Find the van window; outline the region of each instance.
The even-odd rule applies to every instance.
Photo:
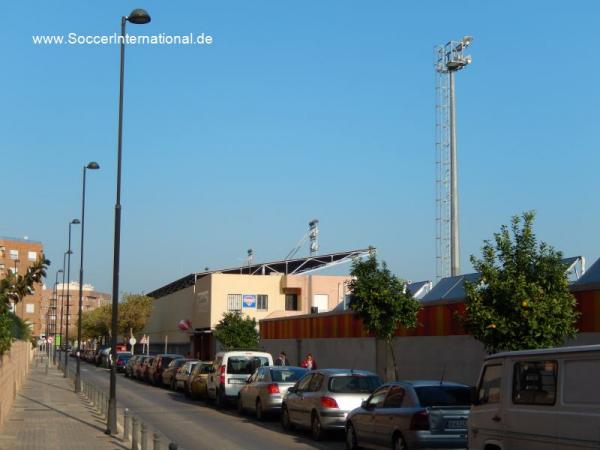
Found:
[[[230,356],[227,360],[227,374],[251,374],[259,367],[266,366],[270,365],[269,364],[268,358],[264,357],[252,356],[248,356],[243,355],[239,356]]]
[[[502,370],[502,365],[498,364],[491,365],[487,365],[484,370],[478,390],[478,404],[499,403],[500,401],[501,384]]]
[[[539,405],[554,405],[556,398],[557,366],[557,361],[523,361],[515,363],[513,374],[513,392],[512,396],[514,404]]]
[[[577,404],[596,405],[600,406],[600,389],[590,387],[597,385],[600,378],[600,359],[592,360],[577,360],[565,361],[564,368],[562,394],[562,399],[565,404]]]

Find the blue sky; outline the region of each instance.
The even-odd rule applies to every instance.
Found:
[[[599,4],[593,1],[413,2],[381,1],[366,2],[333,0],[325,2],[257,1],[198,2],[194,1],[26,1],[1,4],[0,141],[3,193],[0,235],[41,240],[52,263],[49,278],[60,268],[67,243],[68,221],[80,215],[82,165],[98,160],[102,170],[89,173],[86,218],[86,280],[105,292],[111,292],[115,185],[119,47],[114,45],[33,46],[31,35],[107,35],[119,32],[120,16],[142,6],[152,14],[152,22],[144,26],[128,25],[129,34],[212,34],[212,46],[133,46],[127,47],[123,155],[121,292],[146,292],[203,267],[231,267],[241,264],[247,248],[254,248],[257,262],[283,258],[302,236],[310,219],[319,218],[321,252],[333,252],[374,245],[396,274],[410,280],[435,279],[435,104],[433,46],[468,34],[474,36],[472,66],[457,75],[457,96],[462,272],[472,270],[467,259],[513,215],[529,209],[537,210],[536,234],[568,256],[583,255],[591,262],[600,256],[598,189],[599,60],[597,56]],[[72,274],[78,271],[79,236],[75,230]]]

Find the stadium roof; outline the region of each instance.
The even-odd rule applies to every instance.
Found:
[[[474,283],[479,281],[480,273],[471,273],[452,277],[443,278],[421,299],[421,303],[426,306],[432,305],[457,303],[464,301],[466,296],[464,286],[465,280]],[[565,266],[565,272],[569,273],[576,269],[577,264],[583,264],[583,257],[579,257],[562,258],[562,262]],[[575,286],[587,275],[588,271],[571,286]],[[600,266],[597,262],[594,266],[598,265],[598,282],[600,282]]]
[[[577,291],[591,289],[600,289],[600,257],[578,280],[571,285],[571,291]]]
[[[363,257],[369,254],[370,249],[359,249],[350,251],[286,260],[275,261],[266,263],[246,265],[232,268],[202,272],[188,275],[170,283],[151,292],[147,295],[154,298],[158,298],[173,293],[190,286],[194,285],[197,279],[214,273],[225,274],[267,275],[276,274],[294,275],[316,271],[336,265],[348,262],[357,257]]]

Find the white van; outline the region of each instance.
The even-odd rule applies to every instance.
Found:
[[[218,408],[222,407],[225,403],[236,399],[241,388],[246,382],[250,375],[259,367],[273,365],[273,359],[270,353],[240,350],[240,351],[218,352],[215,358],[214,362],[207,379],[207,395],[209,401],[214,400]]]
[[[488,357],[484,362],[477,389],[477,394],[468,419],[470,450],[567,450],[600,449],[600,345],[584,346],[500,353]]]

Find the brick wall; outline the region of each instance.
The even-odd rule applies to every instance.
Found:
[[[31,343],[23,341],[17,341],[12,344],[11,349],[2,356],[0,362],[0,425],[2,425],[9,412],[29,370],[33,354]]]

